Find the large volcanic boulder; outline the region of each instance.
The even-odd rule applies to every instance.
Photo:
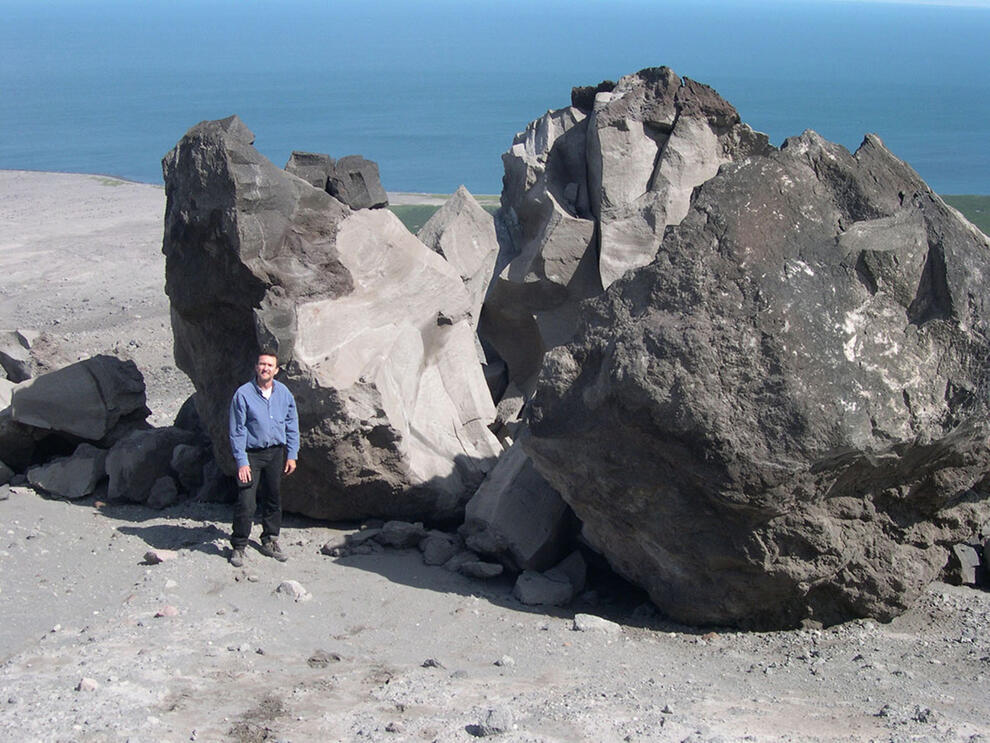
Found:
[[[807,619],[829,623],[866,615],[887,620],[903,611],[942,570],[951,545],[973,535],[990,513],[987,496],[973,489],[988,470],[987,364],[990,359],[990,243],[870,135],[854,155],[808,131],[769,154],[723,165],[718,175],[699,187],[686,217],[665,235],[654,262],[614,283],[602,297],[585,304],[581,330],[572,344],[548,352],[532,407],[532,437],[525,443],[538,468],[584,521],[584,534],[620,572],[647,589],[657,605],[677,620],[701,624],[788,627]]]
[[[456,518],[501,449],[486,427],[495,413],[474,349],[469,299],[458,272],[421,243],[388,210],[352,210],[327,193],[276,167],[254,150],[252,133],[235,117],[194,126],[163,160],[167,199],[165,222],[166,290],[171,302],[176,361],[197,387],[196,405],[223,468],[234,469],[227,437],[227,410],[234,388],[250,378],[259,345],[276,345],[284,369],[279,377],[296,394],[303,437],[298,471],[284,482],[284,506],[289,510],[324,518],[399,517],[413,519]]]
[[[596,88],[574,88],[571,107],[547,113],[517,135],[510,150],[503,155],[505,171],[500,215],[501,247],[496,277],[485,303],[480,332],[508,364],[510,380],[530,392],[545,351],[570,340],[577,326],[577,305],[581,300],[598,295],[626,271],[651,262],[667,226],[679,223],[686,213],[693,188],[715,175],[721,164],[768,151],[767,137],[742,124],[735,109],[709,87],[677,76],[668,67],[650,68]]]

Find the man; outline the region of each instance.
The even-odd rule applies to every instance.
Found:
[[[236,567],[242,566],[256,508],[256,496],[260,492],[262,517],[261,552],[281,562],[288,560],[278,543],[281,521],[280,479],[282,474],[291,475],[296,468],[299,445],[299,430],[297,410],[293,396],[286,386],[274,379],[279,367],[276,353],[267,349],[259,353],[255,367],[255,378],[237,389],[231,403],[229,417],[229,434],[232,452],[236,462],[239,491],[233,517],[230,564]]]

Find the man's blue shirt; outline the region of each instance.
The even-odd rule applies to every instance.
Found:
[[[298,416],[294,399],[288,387],[274,379],[272,393],[269,399],[265,399],[255,379],[237,388],[231,403],[229,415],[229,432],[231,448],[238,467],[249,466],[246,450],[250,448],[265,448],[277,445],[287,445],[287,459],[298,459],[299,441],[299,431]]]

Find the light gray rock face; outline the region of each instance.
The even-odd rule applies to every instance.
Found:
[[[653,259],[666,226],[679,223],[686,214],[693,189],[715,175],[722,164],[751,155],[767,153],[768,139],[741,123],[736,110],[709,87],[677,76],[671,69],[664,67],[647,69],[619,80],[613,91],[597,93],[588,126],[588,174],[592,211],[600,222],[599,268],[602,285],[607,287],[629,269],[646,265]]]
[[[12,421],[39,429],[67,434],[91,441],[99,441],[109,434],[122,419],[143,420],[149,413],[145,405],[145,387],[142,375],[132,361],[122,361],[111,356],[99,355],[42,375],[19,385],[12,393],[10,409]]]
[[[491,279],[499,249],[493,218],[474,198],[464,186],[460,187],[423,226],[417,234],[418,239],[447,260],[458,273],[463,281],[471,302],[471,316],[475,329],[480,318],[481,308]]]
[[[327,181],[326,190],[332,195],[353,209],[381,208],[388,205],[387,195],[381,183],[377,163],[358,155],[350,155],[339,159],[334,164]]]
[[[106,469],[109,480],[108,487],[108,497],[112,500],[146,504],[158,480],[167,477],[171,479],[172,471],[170,465],[174,449],[181,444],[192,444],[195,440],[194,434],[174,427],[166,427],[133,432],[114,445],[106,459]],[[160,504],[163,485],[159,485],[158,498]]]
[[[469,548],[482,555],[500,560],[514,570],[545,570],[560,560],[574,533],[573,514],[560,496],[535,469],[520,443],[516,441],[501,457],[495,467],[468,503],[465,512],[465,520],[460,532]]]
[[[496,276],[485,303],[481,334],[508,364],[509,379],[529,394],[545,351],[570,341],[577,326],[579,301],[597,295],[626,271],[651,262],[667,226],[678,223],[687,212],[692,189],[714,176],[721,164],[768,151],[767,138],[741,123],[735,109],[708,87],[676,76],[669,68],[650,68],[595,89],[574,89],[572,107],[546,113],[516,137],[510,150],[503,155],[505,174],[499,223],[501,248]]]
[[[457,518],[501,449],[486,425],[494,419],[494,407],[475,353],[469,298],[457,270],[419,241],[386,209],[351,211],[333,197],[272,165],[251,146],[254,137],[236,117],[193,127],[163,162],[167,199],[165,223],[166,289],[171,301],[176,360],[197,387],[197,409],[214,445],[217,462],[230,473],[234,469],[227,438],[228,404],[235,388],[250,378],[259,345],[276,345],[284,370],[279,377],[294,392],[299,409],[303,440],[298,471],[283,482],[284,508],[322,519],[386,518],[429,520]]]
[[[17,388],[17,384],[5,378],[0,378],[0,410],[3,410],[9,407],[12,397],[13,391]]]
[[[92,494],[101,480],[106,477],[105,463],[109,452],[86,443],[79,445],[70,457],[60,457],[39,466],[31,468],[27,471],[27,478],[32,487],[63,498],[78,499]]]
[[[656,605],[680,622],[788,628],[808,619],[831,623],[865,615],[887,620],[907,608],[946,563],[949,547],[974,535],[990,513],[987,495],[973,490],[990,465],[987,443],[987,361],[990,357],[990,245],[985,237],[951,210],[907,167],[870,135],[854,155],[808,131],[770,154],[728,164],[697,190],[686,218],[666,234],[653,263],[616,281],[602,297],[585,304],[581,330],[573,343],[547,353],[531,412],[532,437],[525,444],[541,472],[582,518],[585,536],[619,572],[647,589]]]

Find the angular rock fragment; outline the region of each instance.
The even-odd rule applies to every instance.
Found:
[[[335,161],[327,154],[293,151],[285,167],[285,171],[302,178],[313,186],[322,190],[327,190],[329,178],[333,172]]]
[[[423,556],[424,564],[435,566],[443,565],[447,562],[462,549],[463,545],[460,539],[454,535],[433,530],[418,544]]]
[[[35,488],[57,496],[69,499],[80,499],[95,492],[98,483],[106,477],[106,467],[107,451],[88,444],[84,443],[79,445],[70,457],[60,457],[28,470],[26,474],[29,483]]]
[[[326,191],[353,209],[381,208],[388,205],[387,195],[381,183],[377,163],[357,155],[350,155],[337,160],[328,176]]]
[[[158,507],[164,507],[175,482],[158,484],[160,479],[167,477],[171,480],[171,459],[175,447],[181,444],[191,444],[195,439],[195,435],[187,431],[169,427],[134,432],[113,446],[106,459],[106,470],[109,478],[108,497],[112,500],[122,500],[135,503],[146,503],[157,485]]]
[[[4,378],[12,383],[24,382],[34,376],[34,363],[31,357],[29,344],[21,334],[15,331],[0,331],[0,378]]]
[[[495,467],[465,507],[465,522],[459,530],[467,546],[480,554],[503,561],[514,570],[545,570],[560,560],[574,532],[574,523],[570,509],[560,496],[535,469],[520,443],[516,441],[501,457]]]
[[[619,572],[647,589],[656,605],[679,622],[791,628],[806,619],[828,624],[866,615],[887,620],[906,609],[945,565],[949,546],[971,537],[990,513],[987,497],[971,489],[988,469],[987,360],[990,356],[990,244],[871,135],[854,155],[808,131],[777,150],[722,165],[718,174],[697,188],[685,219],[665,233],[654,262],[617,280],[603,296],[584,305],[581,330],[572,343],[547,353],[530,417],[533,436],[525,443],[539,470],[582,518],[585,536]]]
[[[564,606],[571,602],[574,596],[574,591],[570,583],[566,580],[557,580],[537,571],[527,570],[521,573],[514,584],[513,594],[522,604],[531,605]]]
[[[99,355],[40,376],[18,386],[12,395],[10,409],[12,421],[39,429],[68,434],[91,441],[101,441],[123,418],[136,416],[143,420],[149,412],[145,405],[145,389],[143,377],[133,361],[122,361],[111,356]]]
[[[298,471],[282,483],[285,509],[331,520],[376,517],[416,520],[457,518],[501,449],[486,426],[494,417],[494,407],[475,354],[469,300],[458,272],[421,243],[386,209],[352,211],[328,194],[272,165],[251,146],[253,135],[236,117],[193,127],[163,162],[167,195],[165,236],[166,290],[171,302],[176,361],[197,387],[197,408],[213,442],[217,463],[229,473],[233,467],[227,439],[227,410],[234,388],[250,378],[259,346],[276,345],[283,370],[279,377],[295,393],[303,438]],[[353,162],[344,157],[334,165],[338,175]]]
[[[472,322],[476,329],[480,316],[482,304],[491,281],[499,247],[492,215],[483,209],[464,186],[460,186],[457,190],[431,217],[417,233],[417,238],[430,248],[445,258],[459,274],[470,297]]]

